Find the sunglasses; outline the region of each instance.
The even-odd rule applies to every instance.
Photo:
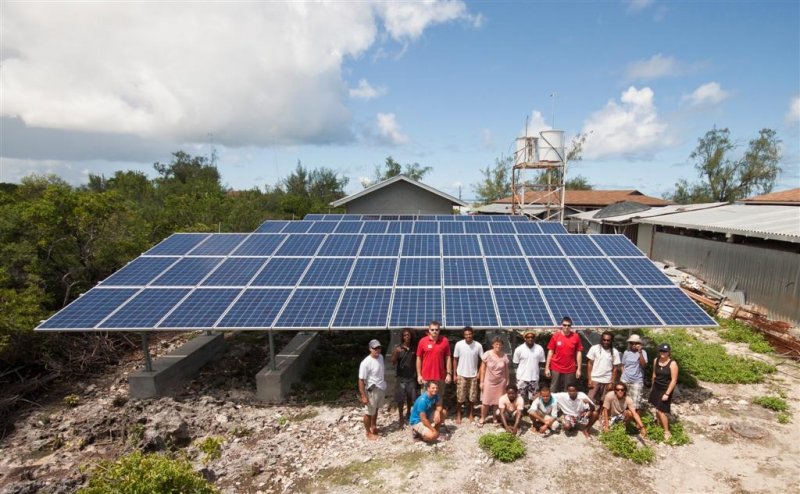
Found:
[[[440,332],[440,329],[429,329],[429,332]]]
[[[572,324],[562,324],[562,327],[572,327]]]

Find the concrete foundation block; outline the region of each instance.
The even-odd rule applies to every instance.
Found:
[[[320,338],[317,332],[299,332],[276,356],[276,370],[271,369],[271,363],[258,372],[256,379],[257,388],[256,395],[259,400],[269,403],[278,403],[283,402],[290,391],[292,384],[300,381],[308,363],[319,343]]]
[[[223,334],[203,334],[195,337],[168,354],[155,359],[152,363],[152,371],[140,370],[128,376],[129,390],[129,397],[137,399],[151,398],[168,395],[185,380],[197,372],[202,366],[211,361],[218,359],[224,353],[226,346]]]

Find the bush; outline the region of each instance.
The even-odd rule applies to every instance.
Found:
[[[218,459],[221,457],[223,438],[218,436],[210,436],[201,441],[197,441],[196,444],[197,449],[204,453],[203,464],[208,464],[210,461]]]
[[[788,403],[783,399],[779,397],[771,396],[761,396],[754,399],[753,403],[757,404],[765,408],[778,412],[788,412],[789,408]]]
[[[645,445],[639,445],[627,434],[624,424],[617,424],[610,428],[608,432],[601,432],[599,438],[600,442],[606,446],[613,455],[629,459],[638,464],[647,464],[653,462],[655,458],[655,453],[651,448]]]
[[[664,430],[658,423],[654,416],[649,413],[643,413],[641,417],[644,425],[647,431],[647,437],[652,440],[658,443],[662,443],[674,446],[689,444],[691,440],[680,421],[670,424],[670,432],[671,436],[669,440],[665,440]]]
[[[791,422],[791,415],[787,412],[779,412],[777,416],[777,419],[780,424],[787,424]]]
[[[199,473],[195,472],[187,461],[174,459],[158,454],[143,454],[139,452],[135,452],[119,459],[115,462],[103,461],[95,468],[87,486],[80,490],[79,494],[132,494],[155,493],[171,494],[186,493],[207,494],[218,493],[217,489],[207,482]]]
[[[70,394],[66,396],[62,400],[64,404],[65,405],[69,407],[72,408],[79,406],[80,398],[78,395],[74,394]]]
[[[516,435],[506,432],[492,433],[485,434],[479,438],[479,446],[486,451],[495,459],[506,463],[515,461],[525,455],[525,447],[521,440]]]
[[[763,335],[744,323],[735,320],[727,319],[718,319],[717,321],[720,325],[721,329],[718,334],[724,341],[747,343],[750,350],[756,353],[769,353],[774,351]]]

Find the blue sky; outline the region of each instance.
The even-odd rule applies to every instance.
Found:
[[[139,169],[151,174],[153,161],[168,161],[174,149],[205,155],[215,146],[223,179],[232,188],[272,185],[291,171],[299,159],[308,167],[328,166],[351,178],[347,192],[356,192],[386,156],[434,167],[424,182],[452,194],[471,200],[482,169],[511,151],[528,118],[532,133],[555,124],[569,136],[591,131],[582,161],[571,166],[570,173],[585,175],[596,188],[634,188],[655,196],[671,190],[677,178],[696,179],[689,156],[699,137],[714,126],[730,128],[739,154],[763,126],[775,129],[783,142],[784,170],[776,189],[800,187],[800,4],[795,1],[733,2],[678,2],[639,0],[610,2],[465,2],[212,3],[116,4],[4,2],[0,34],[0,181],[16,182],[28,173],[55,173],[74,183],[84,183],[89,172],[109,175],[118,169]]]

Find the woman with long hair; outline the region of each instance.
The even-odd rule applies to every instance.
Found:
[[[481,400],[481,416],[478,426],[481,427],[485,422],[490,407],[497,407],[500,398],[505,392],[506,387],[509,381],[509,360],[507,356],[503,351],[503,342],[498,336],[492,340],[492,349],[485,352],[481,357],[480,378]]]

